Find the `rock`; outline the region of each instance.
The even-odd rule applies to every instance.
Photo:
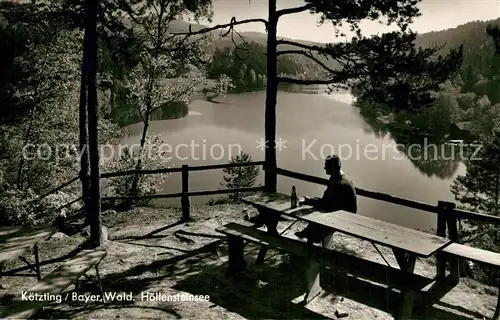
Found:
[[[87,226],[85,227],[80,231],[82,232],[80,232],[83,237],[88,238],[90,235],[90,228],[91,227]]]
[[[346,312],[340,309],[336,309],[335,314],[336,317],[339,318],[343,318],[348,316],[349,314]]]
[[[116,214],[116,211],[112,209],[108,209],[110,210],[103,211],[101,214],[104,216],[105,215],[112,214]]]
[[[106,226],[102,226],[102,238],[103,242],[108,241],[109,239],[109,230]]]
[[[243,214],[245,214],[249,212],[248,208],[244,208],[242,211]]]
[[[53,234],[50,238],[51,239],[60,239],[58,240],[63,239],[69,237],[68,235],[62,232],[57,232]]]
[[[9,285],[5,284],[0,284],[0,289],[2,290],[6,290],[10,288]]]
[[[102,242],[107,242],[105,241],[109,240],[109,231],[107,227],[103,226],[102,227]],[[83,237],[88,238],[90,235],[90,226],[87,226],[82,229],[81,234]]]

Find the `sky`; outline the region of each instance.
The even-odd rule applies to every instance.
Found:
[[[455,27],[470,21],[495,19],[500,17],[500,0],[424,0],[418,4],[422,16],[415,19],[411,29],[420,33],[436,31]],[[335,42],[340,40],[335,38],[331,24],[317,27],[318,16],[312,15],[308,12],[303,12],[298,14],[283,16],[278,25],[278,36],[320,42]],[[214,9],[215,13],[212,25],[228,23],[233,16],[238,20],[253,18],[262,18],[267,16],[267,0],[214,0]],[[365,35],[381,33],[389,31],[388,27],[367,20],[360,25]],[[300,6],[306,3],[302,0],[278,0],[278,9]],[[240,28],[237,30],[265,32],[261,23],[254,23]]]

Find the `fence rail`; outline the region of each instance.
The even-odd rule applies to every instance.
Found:
[[[173,173],[180,172],[182,175],[181,192],[168,194],[143,195],[139,196],[117,196],[103,197],[102,200],[153,199],[181,198],[181,205],[183,209],[183,217],[188,219],[189,215],[190,197],[235,193],[254,192],[262,191],[263,187],[198,191],[190,191],[189,184],[189,172],[251,166],[265,166],[265,161],[257,161],[249,163],[231,163],[195,166],[184,165],[180,167],[168,168],[149,170],[134,170],[105,173],[101,174],[101,178],[110,178],[138,174],[150,174]],[[383,193],[357,188],[356,191],[359,196],[371,199],[399,205],[428,212],[450,216],[457,220],[463,219],[467,219],[485,223],[496,224],[500,225],[500,217],[486,214],[473,212],[465,210],[456,209],[454,203],[443,201],[439,201],[436,205],[403,198]],[[328,185],[328,179],[323,178],[279,168],[274,169],[278,175],[296,179],[307,182],[324,185]],[[79,177],[75,177],[37,199],[41,199],[77,181]],[[61,209],[83,199],[80,197],[61,207]],[[442,221],[447,221],[447,217]]]
[[[434,205],[417,201],[394,196],[387,194],[356,188],[357,194],[364,197],[412,208],[438,214],[442,211],[438,204]],[[500,224],[500,217],[491,215],[483,214],[454,208],[446,212],[446,214],[450,214],[459,219],[469,219],[487,223]],[[327,179],[322,178],[279,168],[275,169],[278,175],[280,175],[308,182],[325,185],[329,184]],[[449,202],[439,201],[442,203],[450,204]]]
[[[264,161],[256,161],[258,162],[244,163],[231,163],[211,165],[195,166],[190,166],[184,165],[181,167],[168,168],[149,170],[134,170],[115,172],[101,174],[101,178],[109,178],[137,174],[154,174],[169,173],[182,172],[185,166],[191,171],[200,171],[221,169],[237,167],[243,167],[253,165],[264,165]]]

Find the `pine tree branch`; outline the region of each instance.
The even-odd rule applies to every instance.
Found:
[[[286,83],[302,85],[307,85],[305,86],[312,85],[317,85],[321,84],[326,85],[341,82],[336,79],[335,78],[327,80],[321,80],[317,79],[313,80],[305,80],[297,79],[286,77],[279,77],[278,76],[277,81],[281,83]]]
[[[163,106],[163,105],[172,103],[179,99],[180,98],[201,83],[200,81],[196,82],[194,84],[187,87],[184,90],[180,92],[174,97],[168,101],[164,103],[163,103],[159,106],[153,108],[147,113],[149,114],[153,113],[155,111]]]
[[[492,229],[488,228],[486,230],[480,233],[473,236],[473,237],[466,239],[465,239],[459,243],[465,244],[473,242],[479,238],[480,238],[489,233],[491,230]]]
[[[280,17],[284,15],[298,13],[311,9],[313,7],[309,4],[305,5],[300,7],[290,8],[279,10],[276,12],[278,17]]]
[[[335,73],[336,71],[329,67],[311,54],[306,52],[302,50],[282,50],[284,51],[279,51],[277,52],[277,56],[285,54],[298,54],[303,55],[317,63],[319,65],[328,72]]]
[[[315,51],[324,55],[332,55],[336,52],[328,48],[314,45],[308,45],[301,43],[300,43],[293,41],[281,39],[277,41],[277,45],[288,45],[293,46],[307,50],[311,51]]]
[[[211,32],[217,30],[227,28],[233,28],[234,26],[243,24],[259,22],[264,23],[267,29],[268,22],[267,20],[260,18],[241,20],[243,21],[237,21],[234,17],[231,22],[227,24],[220,24],[213,27],[205,28],[202,29],[197,31],[193,31],[191,30],[191,26],[190,24],[189,31],[190,32],[174,33],[171,34],[175,35],[181,35],[188,36],[199,35]]]

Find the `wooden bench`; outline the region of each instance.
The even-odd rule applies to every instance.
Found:
[[[456,243],[452,243],[443,249],[443,253],[447,255],[461,258],[475,262],[481,264],[489,266],[496,268],[500,268],[500,254],[493,252],[480,249]],[[493,319],[496,320],[500,320],[500,283],[498,283],[499,293],[498,291],[497,303],[494,314]]]
[[[76,283],[80,277],[86,274],[90,269],[95,268],[101,293],[101,297],[103,297],[102,287],[98,269],[99,264],[108,253],[103,249],[97,249],[93,250],[84,250],[74,257],[64,263],[58,268],[28,289],[26,297],[30,294],[47,295],[40,301],[24,301],[22,296],[16,297],[8,306],[0,307],[0,319],[27,319],[32,317],[44,307],[52,303],[55,297],[60,296],[61,301],[71,301],[71,296],[62,294],[64,290],[68,288],[71,284]]]
[[[56,229],[52,227],[47,227],[36,229],[29,229],[31,228],[21,229],[17,227],[9,228],[11,227],[0,230],[0,274],[3,274],[3,268],[6,263],[15,259],[20,258],[23,262],[27,264],[29,268],[35,271],[38,280],[41,280],[41,275],[39,265],[38,244],[42,241],[49,239],[56,231]],[[34,256],[34,266],[22,256],[27,252],[33,249]]]
[[[229,273],[237,273],[243,271],[246,265],[244,258],[244,241],[266,246],[281,251],[285,252],[333,267],[335,271],[366,280],[372,281],[393,288],[409,290],[420,293],[425,302],[429,303],[426,297],[436,283],[436,280],[413,274],[408,274],[399,269],[383,264],[357,257],[344,253],[316,246],[311,246],[304,242],[286,237],[274,235],[260,230],[235,223],[230,223],[215,230],[226,235],[229,249]],[[304,287],[306,294],[306,302],[308,296],[316,297],[319,292],[313,291],[321,290],[319,286],[319,271],[310,265],[306,273],[306,281]]]

